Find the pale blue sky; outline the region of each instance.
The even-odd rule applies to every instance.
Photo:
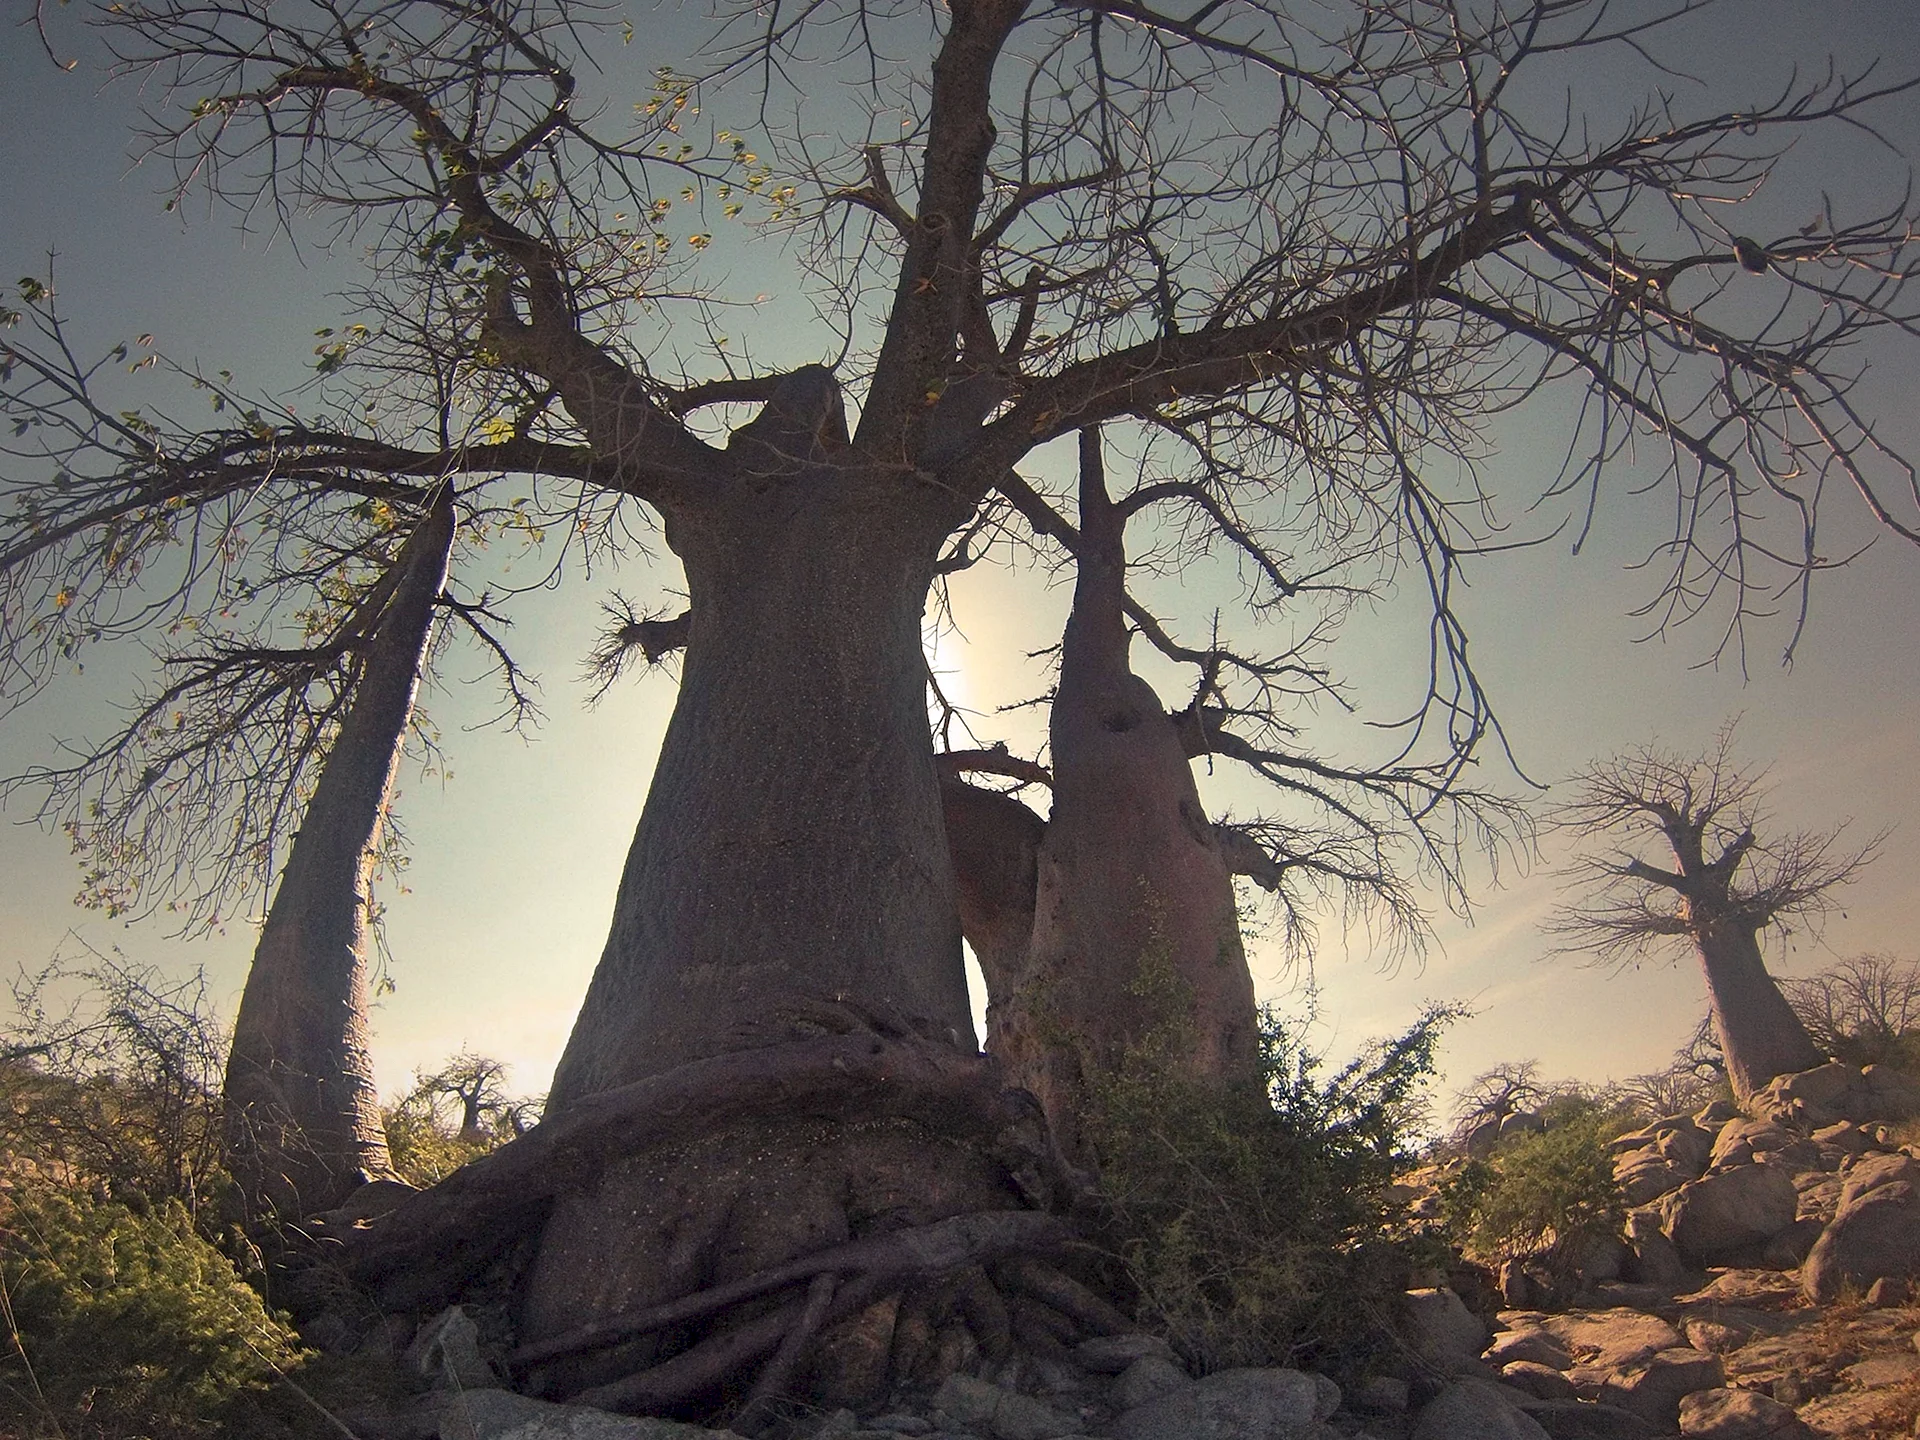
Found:
[[[1737,711],[1744,755],[1775,766],[1775,812],[1787,826],[1826,826],[1851,817],[1857,835],[1892,830],[1882,855],[1822,931],[1769,950],[1777,968],[1798,974],[1862,950],[1920,955],[1920,827],[1908,820],[1920,791],[1920,557],[1886,542],[1818,589],[1813,625],[1791,672],[1774,663],[1783,634],[1762,630],[1746,684],[1734,668],[1693,669],[1712,644],[1703,630],[1640,646],[1629,608],[1646,594],[1646,578],[1624,572],[1650,521],[1623,496],[1614,496],[1587,551],[1575,560],[1564,541],[1470,566],[1474,651],[1529,774],[1552,780],[1599,754],[1648,740],[1692,750]],[[401,808],[414,850],[406,894],[388,896],[396,992],[381,1003],[375,1050],[384,1089],[463,1044],[503,1056],[523,1088],[542,1088],[601,947],[617,878],[672,698],[668,676],[630,681],[591,711],[576,666],[594,642],[598,596],[613,585],[643,594],[659,583],[628,572],[521,605],[516,635],[545,684],[546,725],[532,738],[462,728],[490,712],[490,697],[451,679],[430,701],[447,738],[451,778],[407,777]],[[129,95],[50,67],[25,29],[0,30],[0,163],[11,197],[0,217],[0,274],[42,273],[51,247],[68,316],[89,343],[152,331],[171,353],[270,380],[302,373],[316,328],[342,318],[327,294],[355,279],[353,258],[235,234],[227,214],[162,215],[148,177],[125,162]],[[1549,1074],[1601,1078],[1657,1068],[1691,1030],[1704,1005],[1699,980],[1688,965],[1614,977],[1543,959],[1538,922],[1554,899],[1552,858],[1482,893],[1473,927],[1439,914],[1440,943],[1423,963],[1382,975],[1361,936],[1344,946],[1332,922],[1316,964],[1328,1045],[1337,1051],[1410,1021],[1423,999],[1466,1000],[1479,1014],[1450,1039],[1443,1061],[1457,1080],[1500,1060],[1538,1058]],[[77,874],[61,840],[24,824],[17,806],[0,825],[0,962],[43,960],[69,930],[176,970],[204,963],[224,1000],[236,999],[253,937],[243,923],[205,942],[169,941],[158,923],[124,927],[70,907]],[[1047,576],[974,573],[959,585],[965,635],[941,650],[967,700],[984,708],[1034,693],[1039,673],[1016,658],[1056,638],[1066,593]],[[1906,0],[1812,5],[1758,0],[1736,10],[1751,23],[1692,37],[1773,75],[1789,57],[1900,41],[1888,64],[1920,64],[1920,29]],[[1351,623],[1341,650],[1368,718],[1397,714],[1424,659],[1403,615],[1390,608]],[[51,737],[93,727],[121,677],[102,666],[0,725],[0,772],[46,756]],[[1877,372],[1870,386],[1880,410],[1920,452],[1920,369],[1910,361]],[[1519,491],[1536,484],[1540,436],[1516,427],[1493,470]],[[1293,982],[1270,947],[1255,946],[1254,969],[1263,994],[1283,995]],[[1214,807],[1247,813],[1258,793],[1220,777],[1203,782]],[[1844,147],[1804,161],[1816,173],[1849,161]],[[1919,100],[1900,119],[1908,141],[1920,134]]]

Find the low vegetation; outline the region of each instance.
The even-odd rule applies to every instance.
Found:
[[[1270,1009],[1262,1014],[1268,1099],[1212,1093],[1174,1079],[1148,1048],[1094,1085],[1088,1133],[1100,1165],[1109,1243],[1137,1297],[1138,1318],[1167,1334],[1184,1356],[1204,1370],[1251,1364],[1302,1364],[1337,1375],[1358,1370],[1388,1340],[1395,1302],[1410,1266],[1396,1230],[1387,1188],[1419,1142],[1426,1117],[1423,1100],[1439,1035],[1456,1011],[1431,1009],[1414,1027],[1329,1076],[1292,1029]]]

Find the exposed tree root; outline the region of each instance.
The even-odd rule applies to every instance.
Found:
[[[433,1189],[401,1198],[385,1215],[348,1224],[315,1223],[314,1236],[341,1246],[330,1258],[388,1309],[427,1309],[450,1302],[464,1282],[516,1239],[539,1225],[556,1196],[589,1187],[608,1162],[702,1134],[743,1119],[814,1118],[852,1124],[884,1118],[909,1118],[940,1134],[981,1142],[994,1151],[1024,1199],[1041,1208],[1066,1208],[1087,1191],[1087,1179],[1061,1161],[1027,1096],[1004,1089],[991,1060],[950,1047],[859,1032],[788,1042],[702,1060],[577,1102],[505,1147],[463,1168]]]
[[[611,1317],[518,1349],[510,1358],[515,1367],[526,1367],[586,1350],[607,1347],[666,1327],[692,1321],[821,1275],[855,1274],[864,1280],[898,1282],[944,1274],[990,1260],[1064,1248],[1076,1238],[1076,1232],[1062,1220],[1036,1211],[1005,1211],[962,1215],[924,1226],[864,1238],[772,1268],[749,1277],[625,1315]]]

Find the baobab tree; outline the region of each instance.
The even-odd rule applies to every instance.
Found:
[[[1767,969],[1758,943],[1762,931],[1822,913],[1832,904],[1831,893],[1855,876],[1874,848],[1845,849],[1838,831],[1776,833],[1762,839],[1764,776],[1735,763],[1729,724],[1705,754],[1688,758],[1648,746],[1596,763],[1575,778],[1575,794],[1555,813],[1556,826],[1585,841],[1625,843],[1616,851],[1590,844],[1572,872],[1577,891],[1549,926],[1572,949],[1589,951],[1599,962],[1622,968],[1660,951],[1690,950],[1701,964],[1707,986],[1711,1020],[1736,1098],[1743,1100],[1776,1076],[1812,1068],[1826,1060]],[[1651,860],[1635,850],[1650,840],[1666,853]]]
[[[380,833],[409,729],[454,540],[452,488],[443,486],[395,553],[386,572],[325,647],[348,655],[351,671],[342,688],[351,696],[320,770],[262,928],[239,1007],[223,1090],[228,1162],[250,1215],[295,1218],[336,1207],[364,1183],[397,1179],[390,1161],[368,1043],[373,871],[380,852]]]
[[[4,551],[10,688],[35,689],[52,655],[112,621],[103,536],[243,502],[236,535],[274,536],[287,495],[348,480],[419,513],[434,485],[525,518],[565,576],[583,553],[629,560],[657,533],[689,597],[675,704],[594,976],[538,1128],[346,1239],[346,1261],[389,1309],[439,1305],[529,1235],[513,1364],[528,1386],[617,1408],[722,1410],[744,1429],[791,1387],[843,1398],[938,1365],[940,1322],[1004,1336],[1002,1291],[1056,1313],[1062,1333],[1109,1325],[1112,1309],[1055,1265],[1079,1179],[973,1048],[961,960],[962,904],[929,715],[921,620],[941,576],[1019,548],[1101,564],[1035,452],[1099,426],[1164,559],[1237,572],[1245,614],[1161,617],[1127,588],[1125,623],[1190,680],[1182,749],[1250,767],[1276,785],[1268,862],[1411,850],[1444,863],[1485,832],[1459,781],[1500,732],[1453,602],[1463,565],[1495,542],[1496,506],[1473,465],[1494,412],[1580,383],[1588,399],[1546,503],[1601,489],[1635,437],[1655,436],[1676,529],[1654,603],[1672,622],[1714,608],[1737,646],[1751,609],[1814,583],[1827,476],[1846,475],[1871,522],[1902,542],[1920,539],[1903,466],[1854,408],[1847,354],[1877,336],[1905,339],[1916,244],[1904,199],[1781,232],[1742,208],[1798,135],[1869,123],[1913,86],[1831,73],[1754,102],[1626,105],[1574,127],[1548,95],[1604,58],[1630,68],[1693,3],[1353,1],[1300,14],[1258,3],[1205,6],[1183,18],[1142,5],[724,8],[694,71],[660,71],[632,122],[593,103],[591,61],[617,66],[621,40],[551,0],[313,5],[127,0],[94,13],[122,69],[152,81],[151,159],[290,229],[331,209],[377,269],[365,334],[320,356],[337,414],[119,439],[127,464],[77,491],[40,474],[23,488]],[[1287,744],[1292,709],[1332,687],[1317,645],[1347,604],[1408,577],[1429,608],[1430,662],[1392,754],[1353,764]],[[693,205],[759,219],[756,255],[796,256],[820,328],[723,350],[700,268],[721,243]],[[731,106],[770,119],[751,142],[706,118]],[[18,373],[71,374],[59,354]]]

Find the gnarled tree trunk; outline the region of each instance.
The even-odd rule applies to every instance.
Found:
[[[1038,853],[1034,925],[1022,972],[989,1009],[989,1045],[1017,1081],[1035,1092],[1070,1154],[1077,1148],[1076,1123],[1089,1076],[1123,1066],[1142,1047],[1152,1047],[1151,1061],[1197,1080],[1258,1092],[1259,1064],[1255,995],[1240,939],[1230,873],[1201,804],[1177,730],[1149,685],[1131,672],[1124,608],[1124,519],[1105,491],[1098,431],[1082,431],[1078,575],[1050,723],[1054,783],[1053,806]]]
[[[262,930],[237,1016],[224,1089],[227,1155],[249,1219],[296,1218],[333,1207],[368,1180],[393,1178],[367,1042],[368,905],[371,876],[381,821],[404,744],[439,595],[445,582],[455,525],[451,487],[442,487],[427,515],[401,548],[368,631],[366,657],[349,708],[324,763]]]

